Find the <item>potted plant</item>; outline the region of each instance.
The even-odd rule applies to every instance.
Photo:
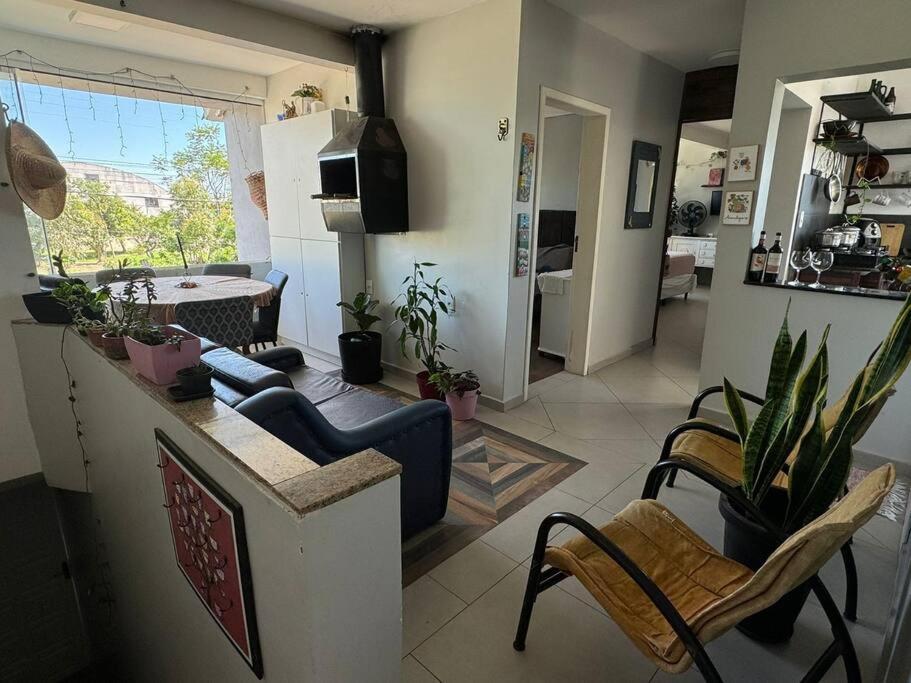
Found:
[[[447,368],[430,375],[430,381],[445,397],[446,403],[450,408],[453,419],[462,421],[474,419],[480,394],[480,384],[477,376],[474,372],[469,370],[457,372]]]
[[[739,391],[725,378],[724,385],[725,404],[741,443],[743,458],[741,488],[746,498],[780,529],[787,537],[825,512],[843,492],[851,468],[852,448],[878,413],[911,360],[911,300],[909,296],[872,362],[858,373],[844,399],[844,406],[834,424],[823,424],[828,382],[828,363],[826,343],[829,329],[825,330],[816,352],[804,368],[807,345],[806,331],[794,343],[790,337],[786,312],[772,356],[764,404],[754,421],[749,421]],[[718,504],[725,522],[724,554],[756,570],[778,546],[779,538],[772,538],[754,519],[725,495]],[[809,592],[809,585],[804,583],[767,610],[742,621],[739,628],[755,639],[773,643],[788,639]],[[784,467],[788,473],[787,490],[772,485]]]
[[[100,347],[103,324],[105,318],[106,304],[109,298],[109,293],[104,291],[93,291],[82,282],[72,281],[65,281],[57,285],[53,291],[52,296],[66,308],[78,332],[83,335],[88,335],[93,344]]]
[[[447,368],[440,360],[440,355],[443,350],[455,350],[439,340],[437,326],[440,313],[449,314],[453,300],[450,288],[442,283],[442,277],[431,282],[425,279],[424,268],[437,265],[429,262],[414,263],[412,274],[403,280],[404,291],[392,302],[404,301],[394,310],[395,323],[402,323],[402,328],[398,340],[402,355],[407,359],[409,349],[413,349],[415,359],[423,365],[425,369],[417,374],[416,378],[421,399],[433,398],[443,400],[443,394],[429,382],[430,375]]]
[[[116,360],[123,360],[129,357],[124,340],[134,327],[148,321],[150,317],[152,302],[157,298],[154,282],[146,275],[133,275],[117,285],[123,285],[122,292],[115,302],[112,296],[111,283],[103,285],[99,290],[112,300],[104,326],[104,332],[102,336],[102,345],[105,355]],[[145,302],[140,302],[140,289],[145,295]]]
[[[315,102],[321,102],[323,96],[321,90],[318,86],[306,83],[302,83],[300,87],[291,94],[291,98],[300,98],[302,102],[301,114],[308,114],[318,110],[314,105]]]
[[[178,370],[199,365],[201,343],[198,337],[184,330],[178,330],[170,326],[158,326],[143,320],[132,326],[124,339],[125,348],[131,361],[139,374],[159,385],[169,385],[176,383]]]
[[[176,377],[180,387],[181,393],[185,396],[197,396],[209,393],[212,390],[211,379],[213,375],[213,369],[204,363],[200,363],[196,365],[182,368],[176,372]]]
[[[353,318],[358,327],[358,331],[344,332],[338,336],[338,341],[342,370],[342,379],[353,384],[367,384],[377,382],[383,377],[383,371],[381,365],[382,335],[369,329],[382,318],[371,313],[380,302],[371,298],[364,292],[359,292],[351,302],[338,301],[337,305]]]

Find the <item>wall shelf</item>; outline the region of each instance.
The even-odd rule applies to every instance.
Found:
[[[871,92],[867,91],[834,95],[822,96],[820,100],[845,118],[859,120],[882,119],[887,120],[891,118],[889,110],[882,101]]]
[[[911,189],[911,183],[905,183],[903,184],[871,184],[868,189],[870,190],[891,189]],[[857,189],[861,189],[859,185],[854,184],[845,186],[849,190]]]
[[[845,155],[880,155],[884,153],[880,148],[863,137],[851,138],[843,138],[817,137],[812,141],[818,145],[830,145],[834,143],[836,152]]]

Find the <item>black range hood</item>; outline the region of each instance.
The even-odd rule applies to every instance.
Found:
[[[358,26],[353,28],[359,118],[349,124],[334,137],[318,154],[321,185],[321,193],[312,197],[320,201],[323,216],[328,231],[364,234],[399,233],[408,231],[407,155],[393,120],[385,117],[381,48],[383,37],[380,29],[368,26]]]

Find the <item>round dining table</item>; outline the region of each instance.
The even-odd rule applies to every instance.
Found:
[[[176,322],[176,307],[179,303],[191,301],[209,301],[250,295],[256,307],[267,307],[275,295],[275,289],[269,283],[242,277],[212,275],[208,276],[201,275],[190,278],[197,287],[187,288],[178,286],[186,280],[183,276],[149,278],[155,285],[156,299],[152,302],[150,316],[152,320],[161,324],[171,324]],[[112,299],[119,299],[122,295],[122,287],[127,283],[111,283]],[[137,294],[140,303],[144,303],[145,292],[141,288]]]

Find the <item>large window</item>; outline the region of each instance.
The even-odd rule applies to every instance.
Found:
[[[130,85],[60,78],[56,85],[35,73],[21,70],[4,83],[0,96],[8,105],[10,115],[28,124],[48,143],[68,172],[68,198],[64,213],[56,220],[43,220],[26,209],[37,272],[49,272],[50,256],[62,252],[69,273],[78,273],[113,267],[126,260],[129,265],[180,266],[182,261],[176,237],[180,234],[189,263],[233,261],[238,255],[226,126],[245,120],[244,104],[218,102]]]

